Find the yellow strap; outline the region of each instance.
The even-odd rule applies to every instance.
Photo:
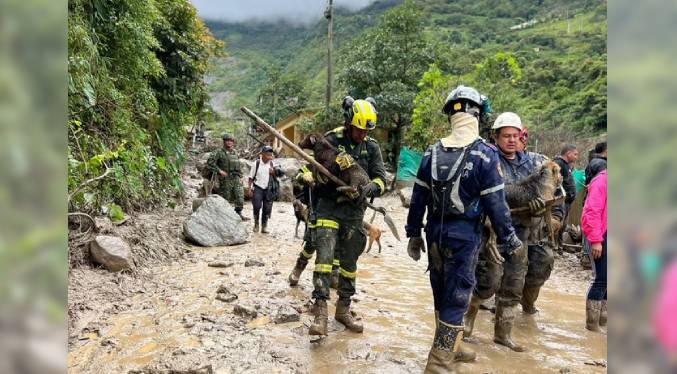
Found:
[[[315,225],[311,224],[308,226],[311,228],[318,228],[322,227],[326,228],[339,229],[339,225],[338,222],[332,220],[326,219],[318,219]]]
[[[333,265],[335,266],[339,266],[340,264],[340,260],[338,259],[334,259],[333,261]]]
[[[330,264],[316,264],[315,267],[314,271],[316,272],[323,273],[331,273],[332,269],[332,265]]]
[[[357,275],[357,271],[353,272],[350,272],[341,267],[340,266],[339,271],[340,273],[343,277],[351,279],[355,279]]]
[[[381,193],[385,192],[385,185],[383,180],[379,177],[378,177],[371,180],[375,183],[380,187],[381,191]]]
[[[313,254],[309,253],[308,253],[304,250],[302,250],[301,254],[307,259],[308,259],[312,258]]]

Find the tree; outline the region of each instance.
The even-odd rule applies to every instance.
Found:
[[[446,115],[441,111],[447,95],[453,87],[451,75],[444,74],[437,65],[433,64],[423,75],[418,85],[419,91],[414,101],[414,105],[411,129],[407,132],[405,140],[408,145],[415,150],[422,151],[429,145],[448,134],[449,129]]]
[[[379,114],[379,124],[388,130],[390,161],[396,170],[403,134],[403,130],[410,126],[415,97],[418,91],[418,81],[427,68],[435,59],[424,32],[424,21],[421,11],[411,0],[407,0],[402,5],[390,9],[384,13],[377,27],[352,40],[345,50],[349,52],[343,58],[345,68],[338,77],[348,87],[348,93],[356,98],[375,97]]]
[[[281,119],[305,107],[308,101],[308,97],[304,83],[300,76],[292,73],[284,73],[280,67],[276,66],[269,66],[266,71],[267,80],[263,87],[256,93],[258,98],[257,103],[258,114],[269,123],[274,124]]]

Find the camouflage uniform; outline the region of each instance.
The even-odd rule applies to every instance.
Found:
[[[474,323],[481,301],[496,295],[496,336],[507,331],[508,346],[520,352],[524,348],[512,343],[510,336],[510,331],[514,322],[516,305],[522,303],[533,304],[541,287],[549,277],[554,263],[554,257],[552,251],[543,235],[544,217],[513,216],[513,225],[519,238],[527,248],[527,251],[520,251],[514,255],[505,258],[505,262],[498,264],[492,261],[488,250],[481,250],[476,271],[477,282],[469,308],[466,314],[466,326],[465,335],[469,336],[472,332]],[[515,160],[509,160],[501,153],[499,158],[506,186],[519,182],[535,172],[547,158],[541,154],[517,152]],[[495,246],[495,237],[489,228],[484,227],[481,242],[481,247]],[[506,197],[511,193],[510,188],[506,187]],[[527,293],[527,300],[523,300],[523,291]]]
[[[244,191],[240,180],[242,176],[241,167],[238,157],[234,149],[227,150],[224,146],[218,150],[214,156],[209,158],[208,165],[211,169],[219,177],[219,187],[217,191],[219,195],[233,204],[237,213],[241,215],[244,203]],[[224,177],[219,174],[219,170],[225,171],[228,175]]]

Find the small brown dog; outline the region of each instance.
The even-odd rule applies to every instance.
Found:
[[[367,253],[369,252],[375,240],[377,243],[379,248],[378,252],[381,253],[382,247],[380,241],[381,235],[384,231],[377,227],[376,225],[363,221],[363,226],[367,231],[369,238],[369,240],[366,252]]]
[[[300,200],[296,199],[292,203],[294,211],[297,222],[296,221],[295,233],[294,237],[298,239],[298,229],[301,222],[305,223],[307,229],[308,209]]]

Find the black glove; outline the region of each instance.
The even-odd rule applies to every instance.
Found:
[[[376,183],[373,181],[363,187],[361,195],[365,197],[373,197],[378,195],[381,191],[381,187]]]
[[[498,245],[499,252],[503,255],[511,256],[515,254],[523,248],[523,244],[521,240],[513,233],[506,243]]]
[[[425,252],[425,243],[422,237],[418,236],[419,237],[411,237],[409,240],[407,250],[408,254],[414,261],[418,261],[421,256],[421,252]]]
[[[544,214],[545,212],[545,206],[546,206],[545,202],[542,198],[538,197],[528,202],[529,209],[532,216],[540,216]]]

